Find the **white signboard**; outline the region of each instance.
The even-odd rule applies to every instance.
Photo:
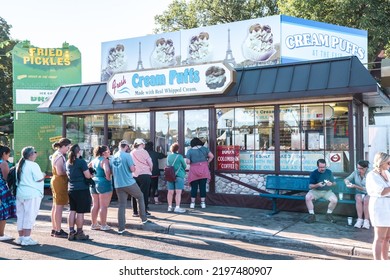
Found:
[[[152,70],[125,72],[114,74],[107,83],[107,90],[114,101],[123,100],[169,97],[192,96],[197,95],[220,94],[226,92],[235,81],[235,71],[229,66],[221,62],[206,64],[157,69]]]
[[[172,67],[183,65],[190,65],[206,63],[214,61],[224,61],[235,68],[322,59],[335,57],[356,55],[365,66],[367,62],[367,31],[282,15],[266,17],[178,31],[112,41],[102,43],[101,64],[101,81],[107,81],[115,73],[126,71]]]
[[[23,89],[16,89],[16,104],[40,104],[47,100],[55,91],[56,90],[43,90]]]
[[[367,51],[367,31],[308,20],[286,16],[281,16],[281,22],[282,28],[281,33],[282,61],[283,63],[300,60],[303,61],[321,59],[328,59],[338,57],[353,56],[357,56],[365,66],[368,60]]]

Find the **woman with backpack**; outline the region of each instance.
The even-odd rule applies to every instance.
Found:
[[[167,165],[173,166],[175,173],[175,181],[167,182],[168,186],[167,198],[168,206],[168,212],[183,213],[187,211],[180,207],[182,191],[184,188],[184,178],[186,174],[186,164],[182,155],[178,153],[179,149],[179,143],[175,143],[171,145],[170,150],[172,153],[167,158]],[[173,210],[173,195],[176,191],[175,200],[176,206]]]
[[[10,236],[4,234],[7,219],[16,218],[16,209],[15,198],[12,194],[10,190],[7,186],[7,179],[9,171],[8,161],[10,154],[10,149],[6,146],[0,145],[0,241],[6,241],[14,239]]]

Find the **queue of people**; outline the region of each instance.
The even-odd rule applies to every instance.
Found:
[[[86,213],[91,213],[91,230],[110,230],[111,226],[107,225],[107,212],[114,188],[118,197],[118,234],[124,233],[126,224],[126,208],[129,195],[136,200],[141,224],[148,222],[145,194],[150,192],[150,178],[142,179],[140,183],[149,182],[149,186],[145,185],[141,188],[136,179],[141,175],[151,175],[153,168],[153,162],[148,152],[143,149],[146,143],[141,138],[136,141],[138,145],[131,154],[130,143],[123,139],[119,144],[119,149],[112,157],[106,145],[94,147],[94,159],[88,164],[81,156],[81,150],[78,144],[71,145],[71,141],[65,137],[53,144],[54,153],[51,159],[53,175],[51,181],[51,188],[53,193],[52,222],[52,236],[72,240],[88,240],[89,236],[84,231]],[[22,149],[20,159],[16,165],[16,177],[17,187],[15,197],[7,185],[7,179],[10,170],[8,160],[10,156],[10,149],[0,144],[0,241],[13,240],[11,236],[5,234],[6,220],[13,218],[17,219],[18,238],[14,242],[23,246],[39,244],[31,236],[43,196],[45,175],[35,161],[39,154],[32,145]],[[374,237],[372,248],[374,259],[388,259],[390,236],[390,154],[380,152],[375,155],[372,170],[369,169],[369,162],[365,160],[358,161],[356,168],[344,181],[347,187],[356,189],[355,195],[357,219],[353,227],[369,229],[372,224],[374,230]],[[176,180],[168,183],[167,199],[168,203],[168,212],[185,213],[185,209],[181,208],[181,198],[186,171],[189,166],[189,181],[191,185],[191,201],[190,208],[194,208],[198,189],[200,193],[201,208],[206,208],[205,202],[206,194],[205,188],[207,180],[210,176],[208,166],[215,156],[203,144],[200,139],[194,137],[185,159],[179,152],[178,142],[171,145],[167,163],[175,168]],[[306,204],[309,212],[308,223],[316,222],[313,201],[323,197],[329,201],[326,217],[330,223],[336,222],[332,214],[338,202],[337,197],[332,190],[336,183],[332,171],[327,168],[325,159],[319,159],[315,170],[310,175],[310,189],[306,196]],[[69,203],[70,208],[68,219],[68,233],[62,229],[61,224],[63,207]],[[137,166],[141,161],[146,166],[137,172]],[[93,177],[94,184],[87,183]]]

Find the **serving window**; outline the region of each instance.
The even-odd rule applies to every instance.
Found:
[[[349,121],[348,102],[338,103],[294,104],[292,105],[225,108],[217,109],[217,170],[235,170],[274,171],[276,167],[275,161],[279,161],[280,171],[312,171],[316,166],[316,161],[320,158],[325,158],[334,172],[347,172],[349,164],[349,136],[348,125]],[[275,151],[279,151],[281,158],[275,158]],[[279,120],[276,125],[274,119]],[[279,133],[274,133],[277,128]],[[275,112],[279,114],[275,117]]]

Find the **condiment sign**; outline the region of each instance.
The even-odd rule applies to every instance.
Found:
[[[235,70],[227,64],[220,62],[212,63],[197,65],[190,65],[178,67],[150,70],[125,72],[114,74],[107,83],[107,88],[108,92],[114,101],[120,100],[143,99],[202,95],[219,94],[225,93],[235,82]]]

